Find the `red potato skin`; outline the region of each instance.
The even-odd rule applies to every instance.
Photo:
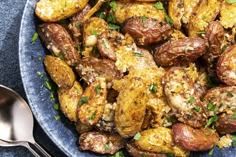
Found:
[[[149,18],[145,18],[145,20],[144,21],[143,17],[132,17],[126,21],[122,30],[122,31],[124,34],[126,33],[130,34],[135,41],[137,45],[149,45],[155,43],[161,42],[161,41],[165,40],[171,36],[172,30],[171,26],[167,23],[162,21],[158,21],[157,19]]]
[[[48,50],[54,54],[54,55],[59,57],[62,56],[62,59],[69,65],[73,66],[79,62],[80,58],[80,56],[77,50],[75,49],[74,44],[69,34],[61,25],[54,23],[45,23],[43,24],[42,24],[37,27],[37,31],[42,41],[45,45]]]
[[[220,117],[219,115],[219,119],[217,123],[216,124],[216,128],[217,132],[219,132],[221,134],[233,133],[236,132],[236,119],[231,117],[233,116],[228,114],[223,113]]]
[[[127,143],[126,148],[126,149],[132,157],[167,157],[167,155],[165,154],[156,153],[152,152],[143,151],[137,148],[134,143],[130,142],[132,143]]]
[[[76,46],[81,46],[82,42],[81,43],[82,39],[82,34],[81,30],[82,32],[83,17],[88,13],[91,8],[90,4],[87,4],[83,9],[83,10],[77,13],[73,16],[70,19],[71,22],[70,23],[68,27],[72,33],[72,36]]]
[[[229,47],[225,50],[225,51],[219,58],[218,60],[216,69],[217,75],[221,81],[228,85],[236,85],[236,76],[233,76],[236,75],[236,67],[234,59],[235,61],[236,59],[236,45],[234,45]],[[233,74],[234,75],[232,76],[229,74]]]
[[[82,150],[89,150],[96,153],[103,154],[113,154],[121,149],[125,147],[125,141],[120,135],[116,134],[110,134],[94,131],[90,132],[87,132],[80,135],[79,140],[79,149]],[[107,150],[106,145],[110,145],[109,146]]]
[[[217,132],[207,128],[195,129],[187,125],[181,123],[177,123],[172,126],[173,137],[175,144],[176,144],[182,147],[187,150],[192,151],[203,151],[211,149],[218,141],[219,140],[219,136]]]
[[[169,41],[158,47],[154,49],[154,59],[157,65],[163,66],[166,67],[176,65],[180,65],[185,64],[196,61],[196,59],[203,55],[206,52],[207,48],[207,42],[203,39],[199,37],[195,37],[197,38],[187,38],[171,41]]]
[[[116,31],[107,31],[105,32],[104,32],[100,35],[99,35],[97,43],[97,47],[102,57],[103,56],[105,58],[112,59],[110,60],[116,61],[116,55],[115,51],[122,43],[123,38],[124,40],[124,35]]]

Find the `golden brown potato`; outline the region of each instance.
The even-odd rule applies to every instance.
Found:
[[[160,42],[167,39],[171,35],[172,31],[170,24],[166,23],[167,22],[160,21],[156,19],[147,17],[144,19],[145,18],[138,16],[140,17],[133,17],[128,19],[125,23],[122,30],[125,33],[127,33],[132,36],[132,37],[135,41],[137,45],[147,45]]]
[[[228,86],[224,87],[216,87],[209,90],[207,92],[204,98],[204,105],[208,110],[210,116],[225,112],[229,114],[232,114],[232,111],[236,109],[236,86]]]
[[[184,10],[184,0],[169,0],[168,7],[168,13],[170,17],[173,21],[174,27],[178,30],[182,29],[181,28],[181,24],[182,26],[181,20],[183,16]]]
[[[88,58],[83,58],[80,62],[76,67],[76,70],[79,75],[87,84],[91,84],[97,77],[103,77],[108,81],[110,81],[114,79],[120,79],[122,75],[117,69],[113,61],[106,59],[100,59],[92,57],[86,57]]]
[[[217,75],[221,81],[228,85],[236,85],[236,45],[235,45],[228,47],[224,52],[219,58],[217,64],[217,68],[216,66]]]
[[[193,11],[197,8],[200,1],[201,0],[183,0],[184,6],[184,11],[182,19],[182,21],[185,25],[186,24],[189,22],[190,18],[193,13]]]
[[[216,129],[218,133],[223,134],[233,133],[236,132],[236,124],[235,113],[233,114],[228,114],[224,113],[220,115],[218,119],[219,119],[216,124]]]
[[[197,38],[185,38],[177,40],[169,41],[159,47],[157,47],[154,51],[154,58],[157,64],[161,66],[168,66],[184,64],[188,64],[189,62],[193,62],[202,55],[204,54],[207,49],[207,45],[205,40],[199,37],[195,37]]]
[[[83,9],[88,2],[88,0],[40,0],[36,5],[35,12],[38,17],[45,22],[55,22],[69,17],[75,13]]]
[[[68,117],[70,121],[76,122],[77,120],[77,109],[78,103],[83,92],[83,90],[79,82],[75,81],[75,82],[71,89],[67,89],[61,88],[58,89],[58,100],[59,98],[60,108],[62,112],[63,112],[66,117]]]
[[[218,133],[214,130],[206,128],[196,129],[193,128],[187,125],[180,123],[176,123],[178,124],[173,125],[172,129],[173,137],[175,144],[176,144],[182,147],[187,150],[192,151],[204,151],[212,148],[218,142],[219,138],[219,137]]]
[[[126,149],[129,153],[131,156],[136,157],[144,157],[142,156],[147,157],[167,157],[167,155],[162,153],[157,153],[145,151],[139,149],[135,146],[133,142],[126,144]]]
[[[53,23],[46,23],[39,25],[37,28],[38,33],[42,41],[45,45],[48,50],[52,52],[55,56],[59,57],[64,60],[69,65],[74,65],[79,62],[80,57],[79,52],[75,49],[74,44],[69,34],[61,25]]]
[[[91,132],[84,133],[80,136],[79,141],[79,149],[84,150],[88,150],[101,154],[113,154],[119,150],[120,149],[124,147],[125,143],[125,141],[120,135],[116,134],[109,134],[100,132],[96,132],[95,131]]]
[[[83,94],[80,98],[80,100],[78,104],[78,116],[80,121],[85,124],[89,125],[93,125],[97,123],[101,118],[103,114],[105,105],[107,103],[106,101],[107,93],[106,82],[105,78],[98,78],[86,88]]]
[[[191,17],[190,18],[189,22],[187,26],[188,30],[188,34],[190,37],[194,37],[197,36],[199,31],[204,31],[205,29],[208,25],[208,23],[214,20],[218,14],[220,10],[220,8],[221,2],[218,0],[202,0],[200,4],[197,6],[195,11],[193,12]]]
[[[175,156],[179,156],[184,157],[188,156],[189,152],[185,150],[179,146],[173,144],[172,134],[171,129],[162,127],[159,127],[157,128],[145,130],[140,133],[141,135],[140,139],[136,140],[134,142],[137,147],[141,150],[158,153],[171,153],[175,155]]]
[[[108,30],[108,25],[106,21],[100,18],[94,17],[91,18],[84,23],[83,28],[83,43],[85,47],[92,47],[96,45],[97,44],[97,40],[98,36],[107,30]],[[85,55],[87,57],[88,54],[82,54]]]
[[[116,21],[121,24],[126,20],[131,17],[136,16],[143,16],[157,19],[160,21],[165,21],[165,13],[163,10],[159,10],[154,7],[154,5],[155,3],[135,2],[130,3],[124,2],[117,1],[117,8],[114,14]]]
[[[224,28],[228,29],[226,28],[233,28],[231,27],[236,26],[236,3],[232,4],[230,4],[225,1],[222,3],[222,7],[220,13],[221,17],[220,15],[220,20],[221,24],[225,27]]]
[[[46,70],[50,76],[52,80],[56,83],[59,88],[63,88],[68,89],[72,87],[74,83],[75,79],[75,77],[74,73],[70,67],[62,60],[59,58],[47,55],[46,56],[44,60],[44,64],[46,68]]]
[[[194,81],[190,79],[193,78],[191,74],[187,74],[191,72],[193,73],[197,73],[195,69],[191,70],[186,68],[178,67],[173,67],[169,69],[169,70],[162,79],[164,91],[166,97],[169,104],[179,121],[180,121],[187,124],[197,128],[201,127],[205,125],[207,116],[206,115],[205,110],[201,102],[194,85]]]
[[[171,36],[170,40],[176,40],[186,38],[185,34],[183,33],[179,30],[174,29],[172,33],[171,32]]]
[[[115,125],[118,132],[122,137],[130,137],[134,135],[139,131],[141,130],[141,127],[144,119],[146,108],[147,97],[145,93],[145,88],[146,90],[145,84],[144,84],[142,79],[137,77],[135,77],[130,80],[130,82],[126,84],[123,88],[119,90],[119,94],[117,98],[117,104],[115,112]]]

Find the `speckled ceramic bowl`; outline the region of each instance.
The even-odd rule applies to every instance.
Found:
[[[93,157],[98,156],[92,153],[84,152],[80,152],[76,144],[77,139],[77,135],[75,130],[73,126],[63,117],[59,120],[54,120],[56,115],[61,114],[54,110],[53,106],[55,102],[50,100],[50,92],[45,88],[44,84],[47,77],[43,66],[42,59],[45,55],[46,50],[43,47],[39,40],[32,44],[31,39],[35,31],[35,27],[38,22],[34,14],[34,8],[37,0],[28,0],[26,4],[23,16],[20,30],[19,43],[19,57],[21,73],[22,79],[27,97],[29,103],[34,115],[38,122],[47,134],[51,139],[66,155],[76,157]],[[214,150],[213,157],[236,157],[236,148],[228,148],[223,150],[217,149]],[[191,156],[200,156],[204,157],[208,156],[208,152],[203,152],[201,153],[191,153]]]

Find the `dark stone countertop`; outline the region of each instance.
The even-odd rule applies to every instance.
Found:
[[[0,18],[1,16],[0,25],[0,79],[0,83],[11,88],[16,91],[26,100],[26,98],[23,87],[20,74],[18,56],[18,39],[19,35],[20,23],[24,7],[26,0],[0,0]],[[35,140],[49,152],[53,156],[61,157],[65,156],[50,140],[44,132],[40,127],[35,120],[34,134]],[[31,153],[24,147],[0,147],[0,157],[32,157]]]

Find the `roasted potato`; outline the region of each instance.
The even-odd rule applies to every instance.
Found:
[[[79,134],[83,134],[83,133],[91,131],[93,128],[93,126],[84,124],[82,123],[78,120],[76,124],[75,123],[76,129],[76,130]]]
[[[222,2],[222,7],[220,13],[220,20],[221,24],[225,27],[224,28],[228,29],[226,28],[233,28],[231,27],[236,26],[236,3],[230,4],[225,1]]]
[[[181,67],[173,67],[169,69],[169,70],[165,75],[162,80],[163,84],[164,93],[167,99],[168,103],[177,117],[179,121],[180,121],[187,124],[197,128],[201,127],[205,125],[207,116],[206,115],[205,110],[198,96],[197,91],[194,87],[194,82],[190,78],[191,75],[188,75],[187,71],[188,70]]]
[[[171,34],[170,40],[176,40],[186,38],[185,34],[179,30],[174,29],[172,33]]]
[[[79,82],[75,81],[74,84],[71,89],[67,89],[61,88],[58,89],[58,97],[60,105],[60,108],[62,112],[63,112],[65,116],[69,118],[70,121],[76,122],[77,120],[77,109],[78,103],[83,92],[83,90]]]
[[[147,17],[144,19],[145,18],[138,16],[140,17],[133,17],[128,19],[125,23],[122,30],[125,33],[127,33],[132,36],[132,37],[135,41],[137,45],[147,45],[160,42],[167,39],[171,35],[172,31],[170,24],[166,23],[167,22],[160,21],[154,18]]]
[[[115,52],[118,47],[122,45],[122,41],[124,40],[124,35],[116,31],[110,31],[112,30],[104,32],[98,37],[97,47],[102,57],[110,59],[114,61],[116,61],[116,52]]]
[[[228,47],[223,54],[222,53],[218,60],[216,69],[217,73],[217,75],[221,81],[228,85],[236,85],[236,45],[235,45]]]
[[[117,134],[110,134],[99,132],[95,132],[94,130],[93,132],[89,132],[81,134],[79,140],[79,149],[82,150],[89,150],[96,153],[103,154],[113,154],[125,146],[125,141],[122,137]]]
[[[167,155],[163,153],[159,153],[144,151],[139,149],[135,146],[133,142],[129,143],[126,144],[126,149],[129,153],[130,154],[132,155],[130,156],[137,157],[143,157],[141,156],[148,157],[167,157]]]
[[[155,3],[135,2],[130,3],[118,1],[117,4],[117,8],[115,12],[114,13],[115,18],[117,22],[121,24],[127,20],[129,18],[135,16],[143,16],[157,19],[160,21],[165,21],[165,14],[164,10],[159,10],[154,7],[154,5]]]
[[[198,5],[201,0],[183,0],[184,6],[184,11],[182,19],[182,22],[185,24],[189,23],[190,18],[193,13],[198,6]]]
[[[199,31],[204,31],[205,29],[208,25],[208,23],[214,20],[218,14],[220,10],[221,2],[218,0],[202,0],[198,6],[196,8],[195,6],[195,11],[193,11],[192,15],[190,18],[189,22],[187,26],[188,31],[188,35],[191,37],[193,37],[197,36]]]
[[[44,59],[44,64],[46,68],[46,70],[51,78],[57,85],[59,88],[70,89],[73,85],[75,81],[75,76],[73,71],[64,61],[59,58],[48,55],[46,55],[46,57]]]
[[[79,75],[87,84],[91,84],[97,77],[105,77],[107,81],[111,81],[113,79],[117,79],[121,78],[122,74],[118,71],[113,61],[105,59],[99,59],[91,57],[86,57],[88,58],[83,58],[80,62],[76,67],[76,70]]]
[[[157,47],[154,51],[154,59],[158,65],[163,66],[171,66],[175,65],[186,64],[192,62],[193,62],[199,57],[203,55],[207,49],[207,46],[205,40],[198,37],[196,38],[186,38],[177,40],[169,41],[159,47]]]
[[[85,47],[89,47],[94,46],[96,45],[98,36],[107,30],[108,30],[108,25],[106,21],[100,18],[94,17],[90,18],[89,20],[84,23],[83,28],[83,43]]]
[[[226,87],[216,87],[209,90],[207,92],[203,100],[204,100],[204,105],[208,110],[209,115],[212,116],[221,113],[225,112],[229,114],[232,114],[232,111],[236,109],[236,86],[228,86]]]
[[[193,128],[187,125],[181,123],[177,123],[172,126],[173,139],[175,143],[176,144],[181,147],[187,150],[192,151],[204,151],[212,148],[218,142],[219,138],[219,137],[218,133],[214,130],[206,128],[196,129]]]
[[[82,45],[81,40],[82,42],[82,32],[83,18],[89,11],[91,8],[90,4],[87,4],[83,9],[75,14],[70,18],[70,22],[68,26],[68,27],[72,33],[73,39],[76,45],[76,46],[80,46]]]
[[[88,0],[58,0],[54,1],[50,0],[40,0],[36,5],[35,12],[38,17],[45,22],[54,22],[67,18],[71,16],[77,12],[83,9],[88,2]]]
[[[184,12],[184,0],[169,0],[168,7],[168,13],[170,17],[173,21],[173,23],[174,27],[178,30],[182,29],[181,28],[182,23],[181,22]]]
[[[135,141],[134,143],[137,148],[142,150],[145,151],[159,153],[171,153],[175,155],[175,156],[179,156],[183,157],[188,156],[189,152],[180,147],[181,146],[174,145],[172,137],[173,136],[170,128],[158,127],[158,128],[150,129],[140,132],[141,136],[140,139],[136,140]]]
[[[75,49],[74,44],[69,34],[61,25],[54,23],[46,23],[42,24],[37,27],[37,31],[42,41],[50,52],[52,52],[55,56],[59,57],[64,60],[69,65],[74,65],[79,62],[80,57],[79,52]]]
[[[236,120],[234,115],[236,114],[234,113],[235,114],[231,114],[233,113],[229,114],[224,113],[220,115],[218,119],[219,119],[216,124],[216,128],[217,132],[219,132],[221,134],[225,134],[232,133],[236,132]]]
[[[83,94],[80,98],[80,100],[78,104],[78,116],[80,121],[85,124],[90,125],[95,125],[102,117],[104,110],[105,104],[107,103],[106,100],[107,93],[106,82],[105,78],[98,78],[86,88]]]
[[[122,137],[129,137],[134,136],[137,132],[141,130],[142,125],[145,115],[146,107],[147,97],[145,93],[145,85],[142,79],[137,77],[133,77],[127,86],[120,89],[119,94],[117,98],[117,104],[115,112],[115,125],[118,132]]]

